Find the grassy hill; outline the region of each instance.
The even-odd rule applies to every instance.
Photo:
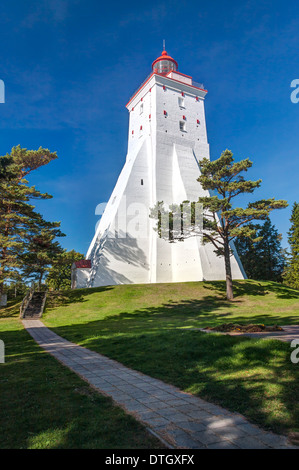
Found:
[[[107,321],[108,330],[121,327],[138,328],[138,322],[142,322],[142,329],[159,324],[159,328],[188,327],[203,327],[231,321],[245,323],[249,321],[263,323],[269,325],[276,323],[289,324],[296,324],[299,320],[299,291],[274,282],[260,282],[249,280],[234,282],[235,299],[229,303],[225,297],[225,281],[133,285],[123,285],[68,291],[61,294],[51,294],[48,300],[45,318],[49,326],[56,326],[73,324],[80,324],[93,321],[101,321],[101,330]]]
[[[228,322],[276,324],[299,324],[299,292],[273,282],[235,281],[235,300],[229,303],[225,298],[225,282],[218,282],[113,286],[91,289],[83,289],[50,296],[43,321],[58,334],[69,340],[113,358],[130,367],[173,384],[184,390],[243,414],[256,423],[279,432],[299,431],[299,365],[290,362],[291,345],[274,340],[260,340],[203,333],[190,329]]]
[[[65,292],[60,294],[50,294],[43,320],[46,325],[65,338],[115,359],[130,367],[178,386],[182,389],[245,415],[252,421],[267,429],[285,433],[299,430],[299,364],[292,364],[290,360],[291,346],[274,340],[260,340],[203,333],[189,329],[229,322],[276,324],[299,324],[299,292],[271,282],[235,281],[235,299],[232,303],[225,300],[225,284],[221,282],[114,286]],[[0,391],[1,403],[0,424],[5,431],[0,439],[0,448],[156,448],[160,445],[144,428],[105,397],[94,392],[78,377],[42,350],[24,330],[18,318],[18,309],[22,299],[15,299],[4,309],[0,309],[0,338],[6,342],[6,364],[1,364]]]

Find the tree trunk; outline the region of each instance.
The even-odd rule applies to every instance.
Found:
[[[38,290],[40,293],[41,289],[42,280],[43,276],[43,273],[40,273],[39,279],[38,282]]]
[[[226,295],[228,300],[233,300],[233,287],[231,270],[230,255],[229,245],[228,238],[224,238],[224,255],[225,261],[226,281]]]

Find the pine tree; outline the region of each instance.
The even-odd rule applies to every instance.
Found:
[[[291,227],[288,233],[288,241],[290,248],[290,252],[289,257],[285,271],[283,276],[284,278],[284,283],[292,288],[299,289],[299,203],[295,202],[292,209],[292,214],[290,219],[291,223]]]
[[[249,238],[243,237],[236,239],[235,244],[239,255],[248,278],[259,280],[269,280],[281,282],[285,262],[285,258],[283,250],[281,246],[281,237],[274,225],[272,225],[270,220],[268,217],[262,226],[258,225],[252,226],[256,231],[256,235],[259,240],[255,243]]]
[[[73,262],[84,259],[84,255],[73,250],[70,251],[64,250],[56,259],[49,270],[49,273],[47,277],[47,285],[55,290],[67,289],[71,288],[71,267]]]
[[[213,243],[216,253],[223,256],[225,263],[227,300],[233,299],[233,289],[230,259],[232,252],[230,247],[230,243],[234,238],[243,237],[247,237],[254,241],[260,241],[256,235],[256,229],[248,224],[253,220],[266,220],[272,210],[287,207],[287,202],[283,200],[276,200],[273,198],[265,200],[261,200],[248,204],[246,209],[237,207],[233,208],[233,199],[239,195],[245,193],[253,193],[256,188],[260,187],[261,180],[254,181],[246,180],[240,173],[246,171],[252,166],[252,162],[248,158],[235,163],[233,156],[232,151],[226,150],[221,155],[219,159],[214,161],[204,158],[199,162],[201,171],[201,176],[197,179],[205,190],[213,191],[214,195],[199,198],[199,202],[203,204],[204,215],[203,222],[204,233],[203,234],[203,243]]]
[[[261,180],[253,181],[245,180],[240,173],[245,172],[253,165],[248,158],[235,163],[231,150],[225,150],[215,162],[205,158],[199,161],[201,174],[198,180],[201,184],[202,188],[209,191],[210,196],[199,197],[198,202],[202,204],[203,210],[203,228],[202,237],[203,243],[212,243],[216,254],[224,258],[226,277],[226,295],[228,300],[233,300],[233,287],[230,258],[232,254],[231,243],[237,237],[248,238],[255,242],[260,241],[256,234],[256,228],[249,223],[255,220],[266,220],[272,210],[287,207],[288,203],[284,200],[266,199],[249,203],[245,209],[238,207],[233,207],[233,199],[242,193],[253,193],[256,188],[260,187]],[[167,238],[172,242],[176,239],[181,240],[193,234],[191,229],[187,234],[181,233],[179,229],[175,231],[171,228],[169,235],[163,233],[161,221],[167,212],[163,207],[163,202],[158,202],[156,207],[152,208],[150,217],[157,219],[157,231],[160,237]],[[182,204],[177,206],[172,205],[169,212],[171,225],[178,227],[176,219],[180,217]],[[191,219],[194,223],[194,203],[190,202],[193,209]]]
[[[34,229],[35,224],[40,220],[40,216],[34,211],[34,207],[30,202],[31,200],[42,199],[48,199],[53,197],[46,193],[41,193],[33,186],[28,186],[28,182],[25,178],[33,171],[57,158],[56,152],[52,153],[47,149],[40,148],[36,151],[24,149],[19,146],[12,148],[11,153],[4,156],[0,157],[0,296],[3,294],[4,282],[19,279],[21,264],[21,255],[26,251],[28,243],[27,234]]]
[[[59,230],[60,222],[47,222],[40,216],[38,220],[36,217],[34,225],[26,234],[27,241],[26,248],[19,258],[21,262],[21,271],[23,278],[30,279],[38,282],[38,289],[41,289],[42,282],[51,267],[57,260],[63,251],[61,245],[54,239],[65,235]]]

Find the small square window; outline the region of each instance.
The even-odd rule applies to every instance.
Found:
[[[140,114],[144,113],[143,112],[143,103],[141,103],[140,106]]]
[[[184,98],[182,97],[178,97],[178,103],[180,107],[185,107],[184,100]]]
[[[180,131],[181,131],[185,132],[186,130],[186,122],[182,121],[180,121],[179,124]]]

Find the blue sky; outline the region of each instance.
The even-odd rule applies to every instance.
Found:
[[[207,2],[170,0],[155,2],[75,0],[2,0],[0,7],[0,24],[1,50],[0,77],[6,84],[6,104],[0,104],[0,155],[6,154],[16,144],[32,149],[42,146],[57,152],[59,159],[30,176],[30,183],[54,196],[52,200],[37,203],[37,207],[48,220],[59,220],[66,237],[60,240],[64,247],[85,253],[94,234],[96,205],[108,200],[124,163],[127,149],[128,115],[125,105],[130,97],[150,72],[153,60],[160,55],[164,38],[168,53],[178,61],[180,71],[203,83],[209,92],[206,98],[207,129],[212,159],[218,158],[222,150],[230,148],[237,159],[249,157],[254,163],[247,177],[263,180],[261,188],[243,202],[271,197],[287,199],[291,207],[272,213],[271,219],[283,236],[284,247],[293,202],[298,199],[299,104],[290,102],[291,81],[299,78],[298,62],[299,38],[299,11],[298,2],[213,0]]]

